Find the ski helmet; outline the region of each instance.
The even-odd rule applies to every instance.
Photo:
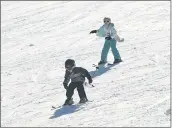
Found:
[[[75,65],[75,61],[72,59],[67,59],[65,62],[65,68],[70,67],[76,66]]]

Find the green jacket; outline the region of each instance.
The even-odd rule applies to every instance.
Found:
[[[100,37],[106,37],[110,36],[111,38],[117,40],[115,41],[120,41],[120,39],[118,35],[117,36],[117,32],[115,28],[114,29],[114,24],[112,23],[110,23],[109,26],[105,25],[105,24],[98,29],[96,35]]]

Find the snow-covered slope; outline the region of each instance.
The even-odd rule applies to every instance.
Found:
[[[170,1],[150,1],[135,1],[131,2],[123,1],[69,1],[13,1],[2,1],[1,4],[1,90],[1,122],[2,126],[15,126],[19,127],[33,126],[37,127],[78,126],[110,126],[119,127],[144,126],[142,127],[170,126],[170,115],[165,113],[170,107]],[[51,110],[52,105],[60,105],[64,103],[65,98],[65,90],[62,84],[64,76],[64,63],[66,59],[71,58],[75,59],[77,66],[81,66],[87,69],[93,75],[95,68],[91,65],[100,61],[100,54],[104,43],[104,39],[89,34],[90,30],[99,28],[102,23],[102,19],[106,16],[111,17],[120,36],[125,38],[125,42],[118,43],[117,46],[123,59],[122,63],[113,67],[106,67],[96,72],[93,83],[96,87],[85,86],[86,92],[89,100],[93,101],[78,108],[74,106],[68,109],[64,108]],[[75,90],[74,99],[76,103],[80,100]],[[113,56],[109,51],[108,61],[113,62]]]

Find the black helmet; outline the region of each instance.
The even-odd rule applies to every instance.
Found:
[[[70,67],[76,66],[75,65],[75,61],[72,59],[67,59],[65,62],[65,68],[69,66]]]

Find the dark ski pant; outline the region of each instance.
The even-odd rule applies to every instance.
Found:
[[[81,100],[81,98],[87,98],[86,94],[84,89],[83,82],[71,82],[69,85],[69,86],[66,93],[67,98],[72,98],[72,97],[74,93],[75,88],[77,88],[78,94]]]

